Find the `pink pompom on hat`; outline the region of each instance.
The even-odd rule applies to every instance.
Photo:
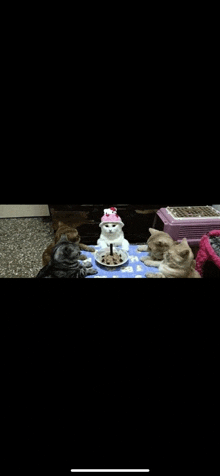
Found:
[[[120,223],[123,225],[124,225],[120,217],[117,213],[117,208],[113,207],[104,210],[104,214],[102,218],[101,217],[101,222],[104,223]]]

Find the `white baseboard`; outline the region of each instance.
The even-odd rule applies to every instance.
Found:
[[[29,217],[35,217],[46,216],[50,216],[49,208],[48,205],[15,205],[9,204],[11,205],[0,205],[0,218],[8,218]]]

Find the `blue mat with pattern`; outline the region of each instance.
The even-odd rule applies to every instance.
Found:
[[[147,252],[137,252],[138,245],[130,245],[129,250],[129,259],[127,263],[122,266],[109,269],[103,266],[96,262],[95,257],[95,253],[88,252],[86,251],[82,251],[82,254],[87,256],[93,267],[98,270],[98,274],[86,277],[86,279],[97,278],[146,278],[146,273],[158,273],[158,269],[154,267],[149,267],[145,266],[143,262],[140,261],[140,258],[144,256],[148,256]],[[91,245],[98,251],[101,247]],[[84,263],[87,261],[83,261]]]

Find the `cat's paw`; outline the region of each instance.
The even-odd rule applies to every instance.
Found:
[[[148,260],[150,259],[147,257],[142,257],[141,256],[140,261],[144,263]]]
[[[160,273],[147,273],[145,274],[146,278],[165,278],[165,276]]]
[[[87,271],[87,275],[93,275],[98,274],[98,270],[91,267],[91,269],[90,267]]]
[[[83,266],[86,268],[91,268],[92,267],[92,263],[90,262],[86,262],[88,263],[84,263]]]
[[[91,247],[87,247],[87,251],[92,252],[92,253],[96,251],[95,248]]]
[[[123,251],[128,252],[129,250],[129,246],[130,248],[129,242],[125,239],[124,238],[122,245],[122,250],[125,250]]]
[[[137,250],[138,251],[143,252],[148,251],[148,245],[142,245],[138,247]]]
[[[153,260],[152,261],[150,257],[148,257],[142,260],[147,267],[157,267],[155,262]]]

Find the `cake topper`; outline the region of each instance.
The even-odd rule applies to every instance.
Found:
[[[104,216],[102,217],[102,221],[108,221],[109,217],[114,221],[120,221],[120,218],[117,213],[117,208],[113,207],[112,207],[108,209],[105,209],[104,212]]]

